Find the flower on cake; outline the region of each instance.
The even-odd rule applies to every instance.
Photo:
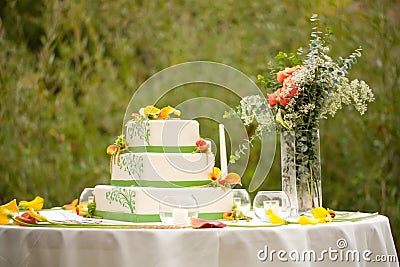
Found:
[[[133,113],[132,116],[138,118],[136,117],[141,117],[145,119],[152,120],[162,120],[169,119],[172,114],[176,115],[178,117],[180,116],[181,112],[178,110],[169,106],[159,109],[153,106],[149,105],[139,110],[139,113]]]
[[[201,138],[197,141],[196,142],[196,147],[194,151],[192,152],[195,153],[207,153],[209,151],[210,145],[207,141],[202,138]]]
[[[109,155],[113,156],[118,155],[125,151],[128,148],[127,143],[123,134],[119,135],[121,136],[118,136],[114,143],[114,144],[108,146],[106,152]]]
[[[223,117],[239,117],[246,127],[256,121],[257,125],[255,133],[247,143],[242,144],[236,152],[231,155],[230,162],[235,162],[247,150],[254,139],[260,137],[265,132],[295,130],[304,130],[319,129],[319,120],[335,116],[336,112],[345,105],[353,105],[358,112],[362,115],[366,112],[368,103],[374,101],[374,96],[370,87],[362,80],[350,80],[347,76],[348,72],[352,66],[357,63],[357,58],[361,57],[361,48],[356,49],[346,58],[339,57],[336,61],[329,56],[329,40],[332,33],[329,29],[324,33],[319,30],[318,15],[313,15],[310,20],[313,25],[308,51],[304,53],[302,48],[298,49],[297,53],[288,53],[280,52],[276,55],[274,63],[270,63],[266,75],[257,75],[258,83],[266,90],[267,98],[261,95],[255,95],[244,97],[236,109],[225,113]]]
[[[208,176],[211,181],[212,186],[217,187],[229,187],[233,185],[241,185],[241,178],[238,174],[234,173],[228,173],[226,177],[222,178],[222,172],[218,167],[214,167],[213,169],[213,173],[209,173]]]

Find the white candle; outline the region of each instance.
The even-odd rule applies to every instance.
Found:
[[[235,204],[237,209],[240,209],[241,207],[241,198],[239,197],[235,197],[234,200],[234,204]]]
[[[225,178],[227,174],[228,170],[227,165],[227,159],[226,150],[225,135],[224,126],[223,124],[219,124],[219,128],[220,154],[220,160],[221,166],[222,178]]]
[[[177,208],[173,208],[172,211],[172,221],[174,225],[184,225],[188,223],[188,209]]]

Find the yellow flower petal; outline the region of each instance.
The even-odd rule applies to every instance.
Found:
[[[146,118],[151,119],[155,119],[157,118],[159,113],[160,113],[160,109],[157,108],[153,106],[146,106],[146,107],[141,109],[139,112],[142,115]]]
[[[272,224],[283,225],[288,224],[288,222],[277,215],[270,209],[269,208],[266,212],[266,216],[267,215],[269,219]]]
[[[70,204],[66,204],[61,207],[65,210],[74,210],[78,203],[78,199],[74,199]]]
[[[321,207],[318,207],[311,210],[312,215],[313,213],[314,218],[318,218],[318,219],[327,217],[328,215],[330,216],[328,212],[325,208]]]
[[[12,212],[19,212],[19,210],[17,204],[16,199],[14,199],[8,203],[1,206],[0,207],[3,207],[11,211]]]
[[[332,222],[332,217],[329,215],[327,215],[327,216],[323,218],[319,218],[319,222],[322,223],[327,223]]]
[[[279,109],[276,115],[276,121],[278,121],[281,125],[287,129],[289,129],[289,127],[287,123],[283,118],[281,113],[281,109]]]
[[[157,119],[164,119],[168,118],[171,113],[173,113],[178,116],[180,116],[180,111],[176,109],[169,106],[162,108],[159,113]]]
[[[43,209],[44,199],[38,196],[36,196],[34,200],[30,201],[20,201],[18,206],[19,206],[20,209],[26,210],[32,208],[37,211]]]
[[[221,171],[218,167],[214,167],[213,169],[213,173],[208,174],[209,178],[213,181],[219,180],[222,176],[222,172]]]
[[[88,214],[88,210],[87,206],[79,205],[76,206],[76,211],[77,215],[82,216],[86,216]]]
[[[10,220],[13,216],[13,212],[10,210],[2,206],[0,206],[0,225],[4,225],[9,224]]]
[[[304,216],[300,216],[298,220],[298,223],[302,225],[315,225],[319,223],[320,221],[319,219],[311,218],[309,218],[303,215]]]
[[[49,220],[45,217],[36,212],[35,211],[33,208],[29,208],[29,215],[32,217],[36,218],[40,221],[45,222]]]

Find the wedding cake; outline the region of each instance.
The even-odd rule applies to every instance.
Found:
[[[206,219],[220,219],[224,212],[231,210],[233,203],[232,190],[216,186],[211,186],[212,180],[209,176],[213,174],[215,157],[210,148],[210,143],[200,138],[199,123],[194,120],[183,120],[169,117],[174,113],[180,115],[179,111],[170,107],[159,109],[149,106],[141,110],[139,114],[134,114],[132,119],[125,124],[125,135],[121,135],[116,141],[114,145],[109,146],[108,153],[112,155],[110,163],[111,175],[110,185],[97,185],[94,190],[96,209],[95,215],[108,219],[136,222],[153,222],[160,221],[159,209],[165,198],[169,196],[182,197],[187,196],[195,199],[199,217]]]

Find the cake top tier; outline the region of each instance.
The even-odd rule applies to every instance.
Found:
[[[133,119],[126,124],[126,140],[129,146],[129,147],[148,146],[173,147],[196,147],[196,142],[200,139],[199,128],[199,123],[194,120],[181,120],[177,119],[165,120],[151,120]]]

